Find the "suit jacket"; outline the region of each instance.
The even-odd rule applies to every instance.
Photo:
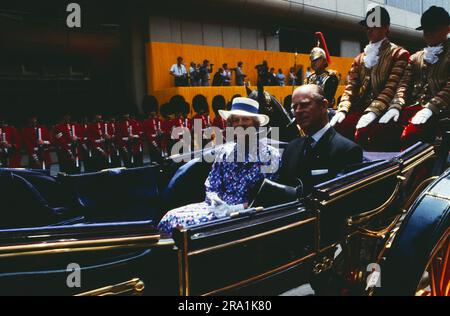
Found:
[[[304,188],[304,194],[309,194],[312,190],[313,186],[332,179],[348,165],[359,163],[363,162],[363,153],[361,147],[339,134],[331,127],[314,146],[306,158],[305,153],[305,138],[299,138],[293,141],[288,145],[283,154],[279,182],[286,185],[294,186],[298,186],[298,178],[302,181]]]

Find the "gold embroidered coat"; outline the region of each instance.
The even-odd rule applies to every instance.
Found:
[[[342,96],[341,101],[338,107],[338,111],[349,112],[352,107],[368,112],[373,112],[380,116],[387,110],[397,90],[399,83],[402,78],[410,56],[408,51],[392,43],[387,39],[380,45],[379,56],[379,63],[369,70],[365,65],[364,60],[365,54],[362,53],[356,57],[349,72],[348,83]]]
[[[430,64],[424,60],[425,52],[422,50],[411,56],[410,61],[407,67],[404,75],[400,83],[396,94],[391,104],[391,108],[395,108],[399,110],[408,105],[420,105],[431,110],[436,115],[445,110],[449,110],[450,98],[450,48],[449,40],[447,40],[443,53],[440,54],[438,63]]]

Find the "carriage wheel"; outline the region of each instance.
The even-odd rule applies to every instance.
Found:
[[[444,236],[433,251],[427,264],[426,269],[420,281],[416,292],[416,296],[450,296],[450,229]]]

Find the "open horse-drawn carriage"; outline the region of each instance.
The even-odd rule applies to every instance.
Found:
[[[204,200],[203,184],[211,165],[196,159],[184,165],[170,163],[131,169],[113,169],[91,174],[50,176],[41,172],[26,170],[0,170],[2,213],[0,236],[0,293],[4,295],[118,295],[129,294],[162,295],[276,295],[308,282],[318,294],[449,295],[449,248],[450,170],[446,171],[449,148],[448,137],[436,145],[418,144],[401,153],[394,154],[368,153],[364,164],[349,167],[333,180],[317,185],[309,196],[290,201],[274,201],[269,205],[264,203],[206,224],[186,228],[177,227],[170,238],[154,227],[168,209]],[[284,113],[274,100],[272,116]],[[365,280],[371,275],[375,287],[368,288]],[[289,117],[279,124],[289,129]],[[374,272],[381,272],[376,280]]]

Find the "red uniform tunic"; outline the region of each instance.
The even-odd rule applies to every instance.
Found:
[[[225,130],[227,126],[227,121],[220,116],[221,115],[216,115],[216,116],[213,121],[213,123],[212,125],[221,129],[221,130]]]
[[[0,142],[4,143],[5,142],[13,147],[9,147],[1,148],[2,150],[0,154],[2,161],[2,167],[13,168],[21,168],[21,153],[20,155],[21,144],[20,135],[16,128],[11,126],[0,127]]]
[[[82,127],[78,124],[68,124],[62,123],[55,126],[54,131],[54,143],[57,147],[59,158],[62,159],[67,160],[66,162],[73,161],[78,167],[81,159],[81,154],[80,145],[83,140],[83,136]],[[76,142],[73,141],[73,137],[79,138]]]
[[[194,116],[194,120],[201,120],[202,124],[202,129],[205,129],[211,125],[211,124],[210,120],[209,115],[205,114],[197,114]]]
[[[23,141],[25,145],[27,151],[30,156],[30,163],[31,167],[36,168],[49,168],[52,162],[49,151],[49,147],[51,144],[51,139],[50,134],[47,128],[41,125],[34,127],[27,127],[23,129],[22,133]],[[45,142],[40,148],[39,144],[39,139]]]
[[[144,134],[147,141],[151,143],[157,140],[158,133],[162,133],[163,132],[162,127],[162,121],[157,117],[153,117],[147,119],[143,121],[142,125]]]
[[[105,125],[107,126],[108,124],[104,122],[95,122],[97,123],[92,123],[88,125],[87,130],[87,140],[90,151],[98,151],[103,152],[107,155],[107,150],[105,140]]]
[[[117,123],[117,128],[116,132],[117,142],[120,148],[129,148],[129,143],[132,138],[133,142],[131,146],[133,154],[137,154],[143,152],[143,145],[142,140],[143,132],[141,124],[137,120],[133,119],[124,120]]]
[[[174,118],[169,121],[169,137],[171,136],[172,132],[173,129],[179,127],[187,127],[189,130],[192,129],[192,123],[190,119],[186,118]],[[181,132],[180,134],[182,134]]]

